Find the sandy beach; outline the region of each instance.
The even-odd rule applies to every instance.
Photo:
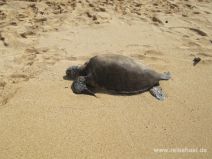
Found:
[[[0,151],[0,159],[70,159],[74,158],[99,159],[162,159],[166,158],[173,159],[212,159],[212,104],[211,100],[212,90],[212,2],[208,0],[130,0],[37,0],[0,0],[0,7]],[[157,100],[148,92],[131,96],[122,96],[103,93],[97,93],[97,98],[91,96],[74,94],[70,88],[72,81],[64,80],[65,71],[69,66],[82,64],[93,56],[108,53],[126,55],[146,65],[159,72],[169,71],[173,75],[170,81],[161,81],[160,84],[167,96],[164,101]],[[193,65],[194,57],[202,59],[197,64]],[[186,152],[175,152],[182,150],[183,148]],[[195,148],[193,153],[188,151]],[[159,150],[169,152],[158,152]]]

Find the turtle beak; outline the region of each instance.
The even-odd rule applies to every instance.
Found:
[[[71,77],[72,73],[71,75],[71,69],[69,67],[66,71],[66,77],[72,79],[72,75]]]

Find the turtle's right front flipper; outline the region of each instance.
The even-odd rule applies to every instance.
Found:
[[[71,88],[74,93],[79,94],[86,94],[91,95],[96,97],[95,93],[90,90],[89,89],[86,85],[86,77],[82,76],[80,76],[76,78],[72,84]]]

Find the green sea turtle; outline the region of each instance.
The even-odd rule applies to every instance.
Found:
[[[98,55],[93,57],[83,65],[79,66],[73,66],[69,67],[66,71],[66,76],[74,80],[71,87],[74,93],[79,94],[86,94],[95,95],[96,92],[105,91],[110,93],[121,94],[134,94],[141,93],[146,91],[150,91],[150,93],[158,99],[163,100],[165,99],[165,95],[162,90],[159,86],[159,80],[167,80],[171,78],[171,76],[169,72],[162,73],[158,73],[148,68],[144,65],[136,61],[131,58],[121,55],[109,54],[105,54],[103,55]]]

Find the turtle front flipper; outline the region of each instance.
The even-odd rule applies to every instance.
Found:
[[[153,88],[149,90],[152,96],[153,96],[159,100],[163,101],[164,100],[166,96],[164,92],[163,92],[161,87],[159,86],[154,86]]]
[[[82,76],[79,76],[79,78],[78,76],[72,84],[71,88],[74,93],[79,94],[86,94],[91,95],[96,97],[95,93],[88,89],[88,87],[86,85],[86,77]]]

